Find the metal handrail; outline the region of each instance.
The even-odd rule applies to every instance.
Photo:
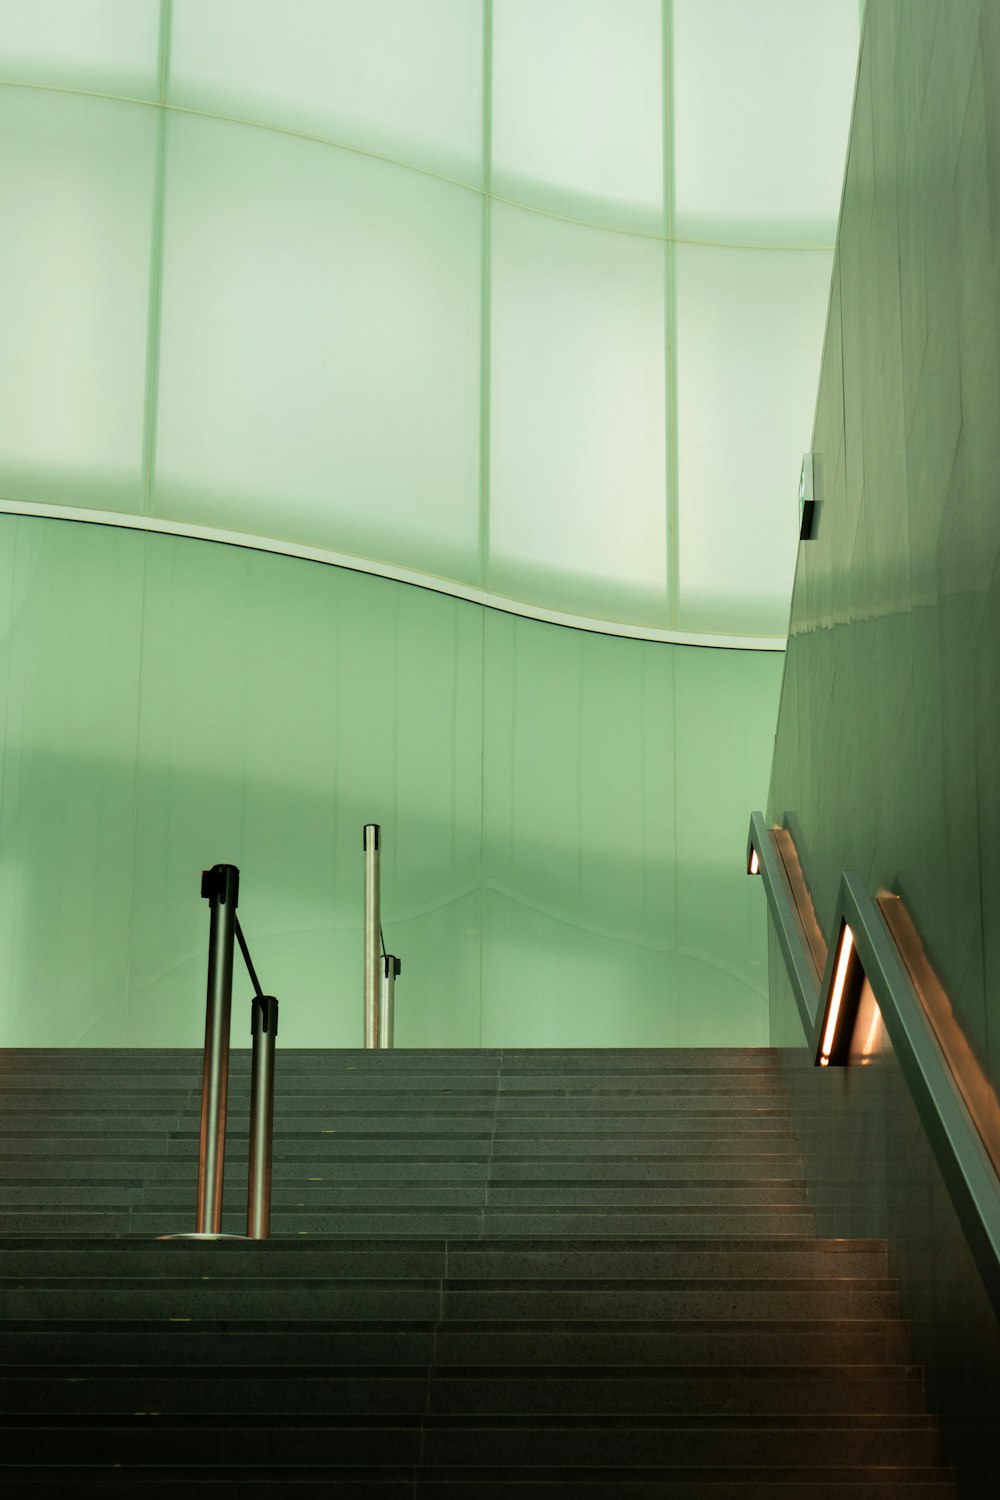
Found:
[[[772,830],[767,824],[761,812],[754,812],[751,817],[747,854],[748,870],[752,863],[752,855],[756,854],[761,875],[779,943],[791,983],[800,1020],[807,1038],[813,1035],[819,1005],[820,981],[784,863]]]
[[[818,1056],[823,1018],[821,999],[830,993],[840,933],[845,922],[850,928],[864,975],[873,992],[896,1057],[994,1309],[1000,1317],[1000,1182],[986,1145],[940,1043],[878,901],[870,895],[859,872],[842,872],[828,950],[826,970],[819,985],[803,919],[795,904],[776,835],[788,831],[771,829],[760,812],[752,814],[747,860],[761,876],[807,1043]]]

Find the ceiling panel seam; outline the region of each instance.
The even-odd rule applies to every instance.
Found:
[[[145,377],[142,461],[142,514],[150,514],[157,431],[163,270],[166,132],[167,114],[161,110],[158,122],[154,176],[147,328],[147,353]],[[160,0],[158,52],[158,89],[161,104],[165,101],[168,83],[172,13],[172,0]]]
[[[492,170],[492,0],[484,0],[482,22],[483,37],[482,164],[485,187],[482,212],[480,347],[481,366],[479,510],[479,582],[484,589],[489,587],[491,393],[491,248],[492,222],[490,189]]]
[[[665,433],[667,540],[666,577],[668,616],[672,629],[678,627],[679,549],[677,362],[677,317],[675,259],[672,242],[675,220],[673,153],[674,118],[673,58],[673,0],[662,0],[661,25],[661,54],[663,125],[663,207],[667,240],[664,257],[665,375],[666,412]]]
[[[778,242],[756,243],[725,239],[710,239],[664,234],[572,216],[513,198],[420,165],[351,143],[267,122],[179,105],[166,101],[150,100],[102,91],[47,84],[35,84],[0,78],[0,88],[5,88],[89,98],[135,106],[273,133],[378,161],[536,215],[608,233],[657,242],[764,253],[829,254],[835,247],[833,241],[819,245]]]

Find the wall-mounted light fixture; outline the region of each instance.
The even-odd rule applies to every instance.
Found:
[[[767,836],[762,815],[756,813],[751,821],[751,826],[746,845],[746,870],[749,875],[760,875],[762,870],[761,847],[761,840]],[[757,822],[760,826],[756,827]]]
[[[801,542],[813,539],[815,512],[816,508],[814,479],[815,475],[814,454],[808,453],[803,456],[800,474],[798,497],[799,501],[800,529],[799,536]]]
[[[865,976],[851,927],[845,920],[841,925],[839,940],[832,950],[822,990],[825,1000],[822,1008],[816,1062],[821,1067],[843,1064],[847,1062]]]

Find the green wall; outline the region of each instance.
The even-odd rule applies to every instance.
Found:
[[[399,1045],[748,1045],[768,1042],[765,933],[758,886],[742,874],[746,818],[766,787],[782,660],[780,654],[693,648],[603,636],[518,618],[401,583],[272,554],[171,536],[47,519],[0,517],[0,599],[9,599],[0,664],[0,703],[5,709],[0,836],[0,1042],[9,1045],[198,1045],[202,1037],[207,910],[198,893],[202,866],[228,860],[242,868],[241,914],[263,981],[281,997],[284,1045],[360,1044],[361,825],[382,822],[385,941],[405,963],[396,998]]]
[[[947,9],[880,0],[867,14],[814,432],[819,507],[814,539],[800,546],[769,804],[773,822],[790,822],[822,927],[831,929],[841,870],[857,869],[872,892],[890,890],[903,899],[979,1063],[1000,1083],[1000,758],[1000,489],[1000,5],[972,0],[953,18]],[[777,985],[774,1042],[795,1045],[802,1035],[784,1009]]]

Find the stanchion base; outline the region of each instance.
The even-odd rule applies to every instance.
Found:
[[[198,1241],[210,1241],[231,1240],[252,1242],[251,1237],[246,1235],[223,1233],[201,1232],[191,1232],[158,1236],[157,1241],[191,1240]]]

